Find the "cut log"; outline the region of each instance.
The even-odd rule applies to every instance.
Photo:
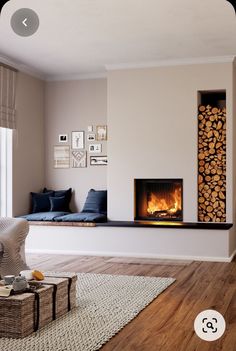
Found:
[[[198,204],[198,220],[206,222],[226,222],[226,108],[221,109],[217,107],[199,105],[198,126]]]
[[[204,112],[206,109],[206,107],[202,105],[202,106],[199,107],[199,111],[202,112]]]

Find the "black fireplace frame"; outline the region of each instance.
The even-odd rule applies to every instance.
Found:
[[[167,221],[168,222],[183,222],[183,178],[135,178],[134,181],[134,220],[137,221],[148,221],[163,222]],[[181,184],[181,205],[182,209],[181,213],[182,215],[181,217],[168,219],[164,218],[148,217],[147,216],[143,217],[138,215],[138,205],[137,192],[137,188],[138,184],[142,182],[143,184],[144,180],[147,184],[148,182],[152,183],[157,181],[160,183],[164,183],[168,182],[173,183],[177,182]]]

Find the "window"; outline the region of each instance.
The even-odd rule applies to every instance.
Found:
[[[0,216],[12,216],[12,129],[0,128]]]

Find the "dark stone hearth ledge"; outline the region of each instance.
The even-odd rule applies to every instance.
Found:
[[[167,222],[161,221],[157,222],[153,221],[110,221],[103,223],[97,223],[75,222],[58,222],[36,221],[30,221],[29,223],[30,225],[53,226],[61,226],[84,227],[123,227],[144,228],[142,227],[149,228],[160,228],[183,229],[198,229],[221,230],[228,230],[234,225],[231,223],[214,223],[192,222]]]
[[[226,230],[230,229],[233,225],[232,223],[214,223],[192,222],[174,222],[154,221],[109,221],[105,223],[97,223],[96,226],[122,227],[137,227],[154,228],[161,228],[182,229],[205,229]]]

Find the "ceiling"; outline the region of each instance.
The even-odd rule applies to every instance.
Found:
[[[147,65],[151,62],[169,62],[179,60],[216,57],[236,56],[236,17],[232,5],[225,0],[67,0],[11,0],[4,6],[0,19],[0,57],[9,58],[20,67],[26,67],[45,77],[53,79],[79,75],[93,75],[105,73],[107,68],[139,64]],[[32,8],[38,15],[40,19],[40,28],[32,37],[20,37],[13,32],[10,26],[10,20],[13,13],[18,9],[24,7]]]

